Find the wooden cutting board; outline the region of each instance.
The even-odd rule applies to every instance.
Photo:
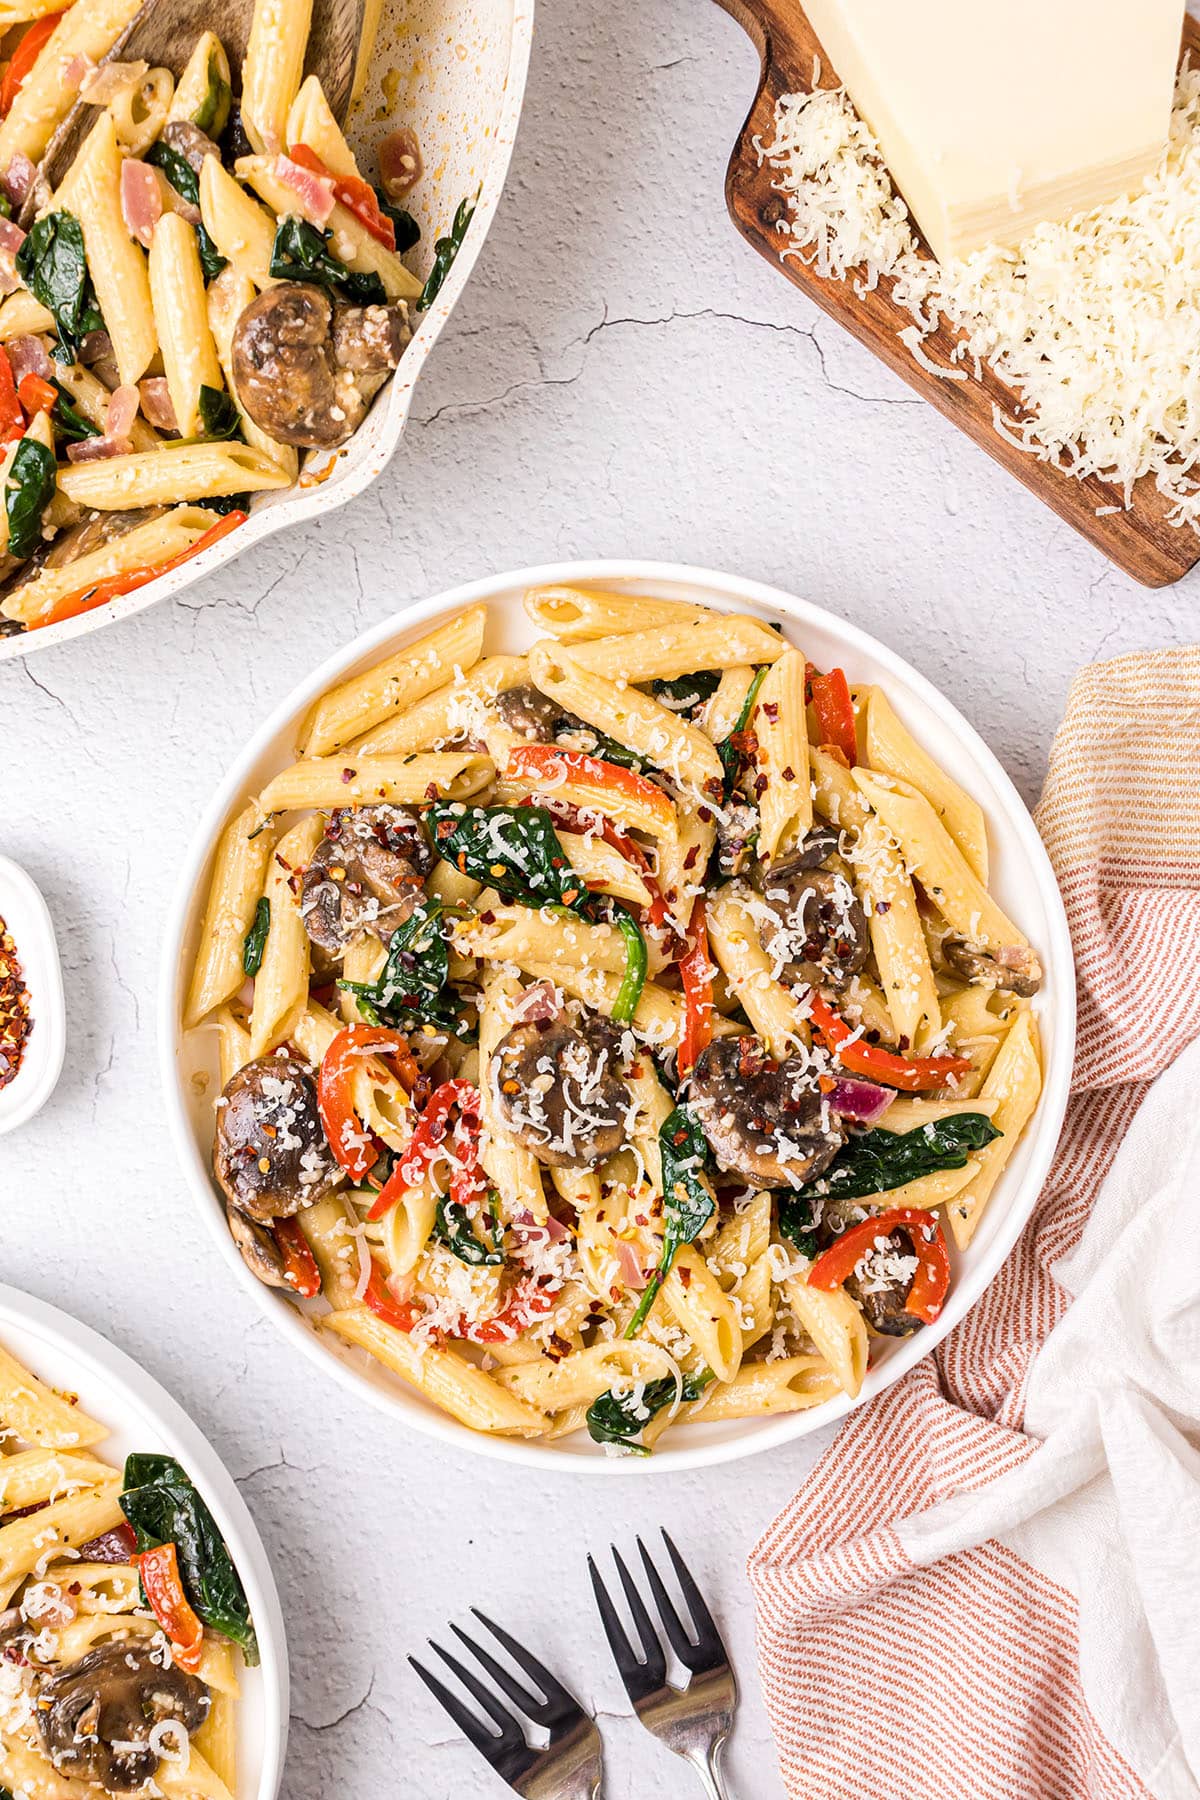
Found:
[[[718,0],[759,45],[763,68],[762,83],[730,161],[725,185],[728,208],[742,235],[782,273],[1126,573],[1146,586],[1159,587],[1180,579],[1200,557],[1200,535],[1167,522],[1168,507],[1147,477],[1137,484],[1132,509],[1097,517],[1097,509],[1114,505],[1114,488],[1093,477],[1078,481],[1006,442],[992,427],[993,405],[1012,417],[1019,401],[1014,391],[986,367],[979,379],[947,380],[924,371],[896,335],[913,322],[910,314],[891,300],[891,281],[885,278],[875,291],[859,296],[850,281],[826,280],[795,258],[781,260],[778,221],[788,215],[786,197],[772,187],[772,167],[759,161],[752,140],[772,141],[776,104],[783,94],[811,89],[815,57],[821,57],[821,86],[838,86],[838,78],[797,0]],[[934,362],[947,363],[955,338],[944,324],[925,344]],[[1183,50],[1200,56],[1200,26],[1189,18],[1185,22]]]

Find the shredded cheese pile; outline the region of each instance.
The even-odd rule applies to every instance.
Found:
[[[790,215],[778,224],[787,241],[780,255],[802,259],[826,279],[853,277],[860,295],[891,276],[894,298],[916,321],[899,334],[921,365],[951,379],[967,379],[967,369],[932,363],[922,345],[942,320],[959,335],[954,364],[989,364],[1023,399],[1021,417],[993,412],[994,427],[1014,445],[1080,479],[1098,475],[1128,507],[1134,482],[1148,474],[1170,504],[1170,522],[1200,531],[1200,483],[1193,474],[1200,452],[1200,73],[1185,66],[1177,84],[1168,150],[1157,172],[1133,195],[1067,221],[1039,225],[1016,250],[990,247],[943,266],[919,251],[906,206],[893,187],[874,138],[842,89],[785,95],[778,104],[774,142],[754,146],[776,172],[775,187],[788,197]]]

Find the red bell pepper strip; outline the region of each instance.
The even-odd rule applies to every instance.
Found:
[[[940,1313],[950,1282],[950,1260],[940,1221],[934,1213],[916,1208],[894,1208],[878,1214],[854,1226],[837,1238],[811,1265],[806,1276],[808,1285],[824,1290],[835,1290],[851,1275],[863,1255],[869,1251],[877,1239],[899,1230],[908,1236],[918,1263],[904,1309],[927,1325],[933,1323]]]
[[[685,1019],[677,1061],[680,1076],[690,1072],[702,1050],[711,1042],[713,1031],[713,971],[710,959],[704,896],[698,896],[694,903],[688,936],[688,947],[678,963],[685,1001]]]
[[[26,426],[26,422],[15,383],[12,367],[6,352],[0,351],[0,442],[6,443],[13,442],[23,436]]]
[[[435,1090],[415,1126],[407,1148],[396,1163],[367,1216],[372,1223],[383,1217],[407,1190],[424,1179],[451,1131],[451,1115],[457,1107],[463,1131],[456,1137],[456,1167],[451,1182],[452,1197],[464,1205],[477,1196],[481,1186],[477,1158],[480,1106],[480,1094],[473,1084],[462,1079],[448,1081]]]
[[[508,779],[562,778],[606,792],[622,794],[650,810],[660,823],[669,828],[674,818],[674,806],[668,794],[648,779],[633,771],[584,752],[547,744],[520,745],[511,750],[506,775]]]
[[[375,190],[362,177],[338,175],[325,164],[315,151],[305,144],[297,144],[290,147],[287,153],[290,160],[311,172],[332,181],[335,198],[357,217],[368,232],[389,250],[395,252],[396,243],[394,222],[382,211]]]
[[[58,394],[53,384],[30,370],[22,379],[18,387],[17,392],[21,407],[30,418],[37,413],[52,411],[58,400]]]
[[[48,41],[63,15],[61,11],[46,16],[31,25],[17,45],[0,86],[0,118],[7,117],[20,89],[31,72],[42,49]]]
[[[905,1092],[922,1092],[943,1086],[950,1077],[968,1072],[972,1066],[970,1059],[962,1056],[911,1058],[896,1054],[855,1037],[851,1028],[818,992],[813,991],[810,1000],[810,1017],[824,1043],[844,1068]]]
[[[293,1291],[306,1298],[313,1298],[321,1292],[322,1282],[320,1271],[308,1242],[296,1218],[276,1218],[273,1223],[273,1234],[284,1261],[284,1273],[287,1284]]]
[[[857,732],[852,700],[846,676],[840,667],[822,675],[809,665],[809,680],[811,699],[820,729],[822,746],[829,745],[841,752],[848,767],[854,767],[857,761]]]
[[[189,547],[163,563],[145,566],[109,577],[66,596],[45,616],[36,621],[37,628],[59,623],[90,611],[120,596],[133,591],[182,565],[222,539],[247,520],[249,514],[236,508],[223,517]]]
[[[371,1261],[371,1274],[362,1298],[368,1309],[383,1322],[404,1333],[411,1332],[419,1316],[418,1309],[410,1302],[399,1301],[391,1293],[387,1285],[387,1276],[381,1264],[372,1256]]]
[[[133,1557],[147,1601],[161,1628],[169,1640],[174,1661],[194,1674],[201,1666],[203,1647],[203,1627],[186,1596],[179,1571],[176,1547],[173,1542],[158,1546]]]
[[[331,1041],[324,1055],[318,1077],[318,1109],[327,1140],[339,1165],[357,1182],[362,1181],[381,1154],[380,1142],[366,1129],[354,1110],[352,1095],[352,1077],[362,1063],[364,1051],[375,1049],[395,1050],[399,1045],[407,1050],[407,1042],[400,1033],[385,1027],[357,1024],[340,1030]]]

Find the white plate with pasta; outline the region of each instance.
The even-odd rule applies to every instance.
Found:
[[[994,757],[941,696],[895,654],[834,616],[762,585],[667,564],[559,566],[481,582],[412,608],[335,656],[275,712],[225,779],[192,845],[165,950],[159,1022],[168,1112],[187,1174],[230,1264],[299,1345],[405,1422],[504,1457],[591,1471],[694,1465],[763,1449],[837,1418],[912,1367],[965,1313],[1011,1249],[1049,1167],[1067,1096],[1075,1024],[1071,950],[1058,889],[1031,819]]]
[[[0,1788],[31,1800],[128,1792],[148,1781],[175,1800],[275,1800],[282,1774],[288,1719],[288,1665],[282,1617],[265,1550],[237,1489],[212,1449],[175,1402],[129,1358],[69,1315],[0,1284],[0,1638]]]
[[[330,37],[309,31],[327,0],[256,0],[244,52],[203,31],[171,67],[151,65],[156,48],[134,0],[75,0],[60,14],[41,0],[11,0],[0,26],[0,209],[0,320],[0,659],[98,628],[177,591],[266,535],[352,498],[380,473],[402,435],[418,374],[467,278],[498,203],[519,120],[531,39],[533,0],[387,0],[368,7],[357,67],[341,63],[351,101],[344,131],[317,72]],[[80,120],[66,155],[55,148]]]

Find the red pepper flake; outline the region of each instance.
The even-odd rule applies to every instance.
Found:
[[[439,796],[439,790],[436,781],[431,781],[427,786],[425,792],[425,798],[432,802],[437,800]]]
[[[782,780],[790,782],[795,780],[795,773],[792,767],[789,765],[782,770]]]
[[[25,984],[14,941],[4,921],[0,917],[0,1089],[12,1081],[19,1071],[33,1024],[28,990]]]
[[[356,772],[355,768],[343,767],[341,778],[344,783],[348,784],[355,778]]]
[[[684,866],[686,870],[690,870],[694,867],[699,855],[700,846],[697,844],[691,846],[686,853]]]
[[[765,716],[771,723],[775,723],[778,719],[779,715],[779,707],[777,702],[766,702],[762,704],[762,710]]]

